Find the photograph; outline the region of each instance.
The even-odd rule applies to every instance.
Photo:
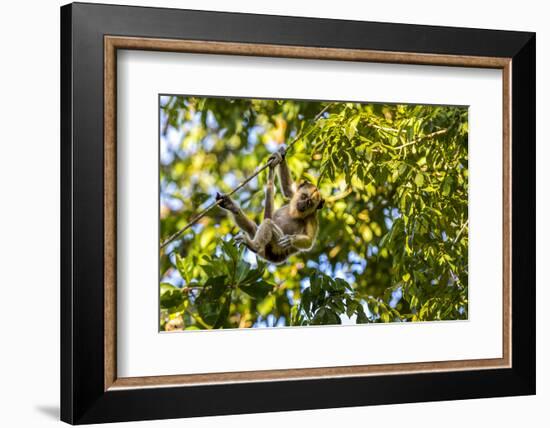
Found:
[[[197,95],[160,94],[159,99],[159,330],[169,332],[195,330],[261,328],[468,320],[468,106],[399,104],[395,103],[244,98]]]

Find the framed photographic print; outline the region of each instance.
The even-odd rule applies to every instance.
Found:
[[[75,3],[61,8],[62,193],[61,420],[75,424],[535,394],[535,35],[531,33]]]

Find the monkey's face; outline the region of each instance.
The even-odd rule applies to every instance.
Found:
[[[321,196],[317,187],[312,184],[303,181],[298,187],[291,202],[291,207],[294,214],[298,217],[306,217],[314,213],[316,210],[321,208],[324,201]]]

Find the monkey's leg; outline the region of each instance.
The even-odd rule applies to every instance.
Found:
[[[266,245],[271,242],[274,238],[277,239],[283,235],[282,230],[270,219],[265,219],[260,225],[257,229],[255,237],[247,243],[258,253],[263,253]]]
[[[304,233],[297,234],[291,235],[286,235],[277,241],[277,244],[283,248],[286,249],[294,247],[296,249],[301,251],[310,250],[313,246],[317,235],[318,229],[318,224],[316,219],[313,217],[307,220]]]
[[[235,222],[250,238],[254,237],[257,233],[258,227],[255,222],[251,220],[244,214],[239,207],[238,211],[233,213],[233,215]]]

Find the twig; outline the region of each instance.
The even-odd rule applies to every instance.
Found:
[[[327,197],[326,200],[327,203],[332,203],[345,198],[352,193],[353,189],[350,186],[340,193],[330,197]]]
[[[366,122],[367,123],[363,122],[364,125],[368,127],[378,129],[384,131],[388,133],[400,133],[405,131],[393,128],[385,127],[378,125]]]
[[[465,228],[468,224],[469,220],[466,220],[466,221],[462,226],[454,240],[452,244],[455,245],[458,241],[462,233],[465,229]]]
[[[199,324],[204,328],[207,329],[212,329],[212,327],[205,323],[200,316],[194,313],[190,310],[188,306],[183,310],[186,312]]]
[[[395,147],[391,147],[395,150],[398,150],[405,147],[415,144],[425,139],[429,138],[446,133],[448,130],[448,128],[446,128],[423,136],[416,139],[400,146]]]

